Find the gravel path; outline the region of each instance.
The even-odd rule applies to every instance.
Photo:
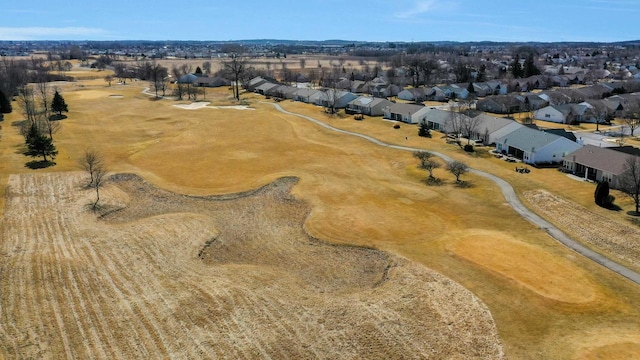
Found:
[[[527,208],[519,199],[511,185],[503,179],[488,173],[474,169],[470,169],[470,172],[488,179],[492,181],[498,185],[506,200],[513,209],[524,218],[536,226],[544,230],[552,237],[567,247],[584,256],[640,285],[640,274],[600,254],[595,252],[575,241],[568,236],[556,227]],[[380,146],[407,151],[422,151],[423,149],[389,144],[367,135],[336,128],[313,118],[284,110],[279,104],[267,103],[274,106],[277,110],[286,114],[296,116],[312,122],[327,129],[344,134],[362,138]],[[454,160],[446,155],[437,152],[430,151],[430,152],[448,162]]]

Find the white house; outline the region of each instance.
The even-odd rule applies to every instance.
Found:
[[[384,118],[394,120],[400,121],[413,124],[416,124],[423,120],[429,108],[424,106],[413,104],[408,104],[392,103],[391,105],[383,108]]]
[[[525,163],[534,164],[557,163],[562,163],[564,157],[582,147],[583,146],[564,137],[526,127],[521,127],[501,137],[496,140],[496,150],[520,159]]]

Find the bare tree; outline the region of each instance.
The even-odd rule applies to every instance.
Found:
[[[447,170],[453,174],[456,178],[456,183],[460,183],[460,176],[468,172],[468,166],[464,163],[460,161],[455,160],[447,164]]]
[[[93,211],[97,208],[100,198],[100,189],[104,184],[107,171],[102,155],[98,152],[96,150],[86,149],[82,158],[79,163],[82,168],[90,174],[90,181],[87,186],[95,190],[96,195],[96,199],[92,206]]]
[[[472,137],[479,135],[478,130],[481,121],[481,117],[466,117],[461,123],[461,127],[463,135],[467,138],[467,144],[469,145]]]
[[[104,167],[104,162],[102,157],[100,153],[95,150],[91,149],[85,149],[83,156],[79,162],[80,167],[88,173],[90,177],[90,182],[86,185],[91,188],[94,184],[96,172],[98,168]]]
[[[155,93],[155,97],[158,98],[158,93],[161,89],[163,92],[164,97],[164,88],[165,80],[168,75],[168,70],[164,67],[154,61],[151,65],[149,72],[150,77],[150,81],[154,89]]]
[[[624,112],[622,119],[623,124],[629,127],[631,135],[633,138],[635,130],[640,126],[640,101],[636,100],[628,105],[627,109]],[[620,130],[623,131],[624,129]]]
[[[433,170],[441,166],[440,162],[438,162],[433,154],[427,151],[417,151],[413,153],[414,157],[420,160],[420,168],[429,171],[429,178],[434,179]]]
[[[639,214],[640,204],[640,156],[629,156],[626,161],[624,171],[619,177],[620,189],[634,200],[635,204],[635,210],[636,214]]]
[[[236,54],[232,54],[229,60],[224,62],[223,64],[225,72],[231,77],[233,82],[234,98],[239,101],[240,100],[239,91],[239,84],[242,79],[245,72],[246,71],[247,61],[246,59]]]
[[[104,81],[107,82],[109,87],[110,87],[114,79],[113,75],[109,74],[104,77]]]

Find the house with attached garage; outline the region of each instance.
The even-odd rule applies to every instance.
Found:
[[[582,145],[561,136],[525,127],[521,127],[497,139],[496,140],[496,151],[507,154],[519,159],[528,164],[558,164],[562,163],[565,156],[579,149]]]
[[[599,182],[608,181],[611,188],[619,188],[619,176],[624,172],[627,159],[638,155],[626,153],[613,148],[604,148],[591,145],[585,145],[585,146],[567,155],[563,159],[563,169],[568,172],[585,179]]]
[[[424,117],[427,112],[430,108],[420,105],[414,104],[410,104],[392,103],[391,105],[383,107],[384,118],[393,120],[400,121],[407,123],[416,124],[420,122]]]
[[[357,98],[358,96],[350,92],[334,89],[326,89],[325,91],[321,91],[318,97],[315,102],[316,105],[326,107],[332,106],[338,109],[342,108],[346,108],[347,104],[351,101]]]
[[[307,103],[311,103],[310,98],[313,95],[319,92],[319,90],[312,89],[306,88],[299,88],[299,89],[295,91],[293,100]]]
[[[477,142],[481,142],[485,145],[495,144],[498,139],[524,126],[516,121],[504,118],[491,116],[486,114],[481,114],[472,119],[475,125],[469,138]]]
[[[384,114],[383,108],[394,104],[388,100],[382,98],[378,98],[367,96],[361,96],[351,101],[347,104],[346,111],[348,113],[369,115],[370,116],[383,116]]]
[[[424,88],[409,88],[401,91],[397,94],[398,99],[405,100],[405,101],[422,102],[427,99],[427,95]],[[432,93],[432,89],[429,87],[429,93]]]
[[[461,123],[470,121],[470,118],[464,114],[451,111],[434,108],[430,108],[421,122],[425,122],[428,128],[448,134],[454,132],[458,132],[462,130]]]
[[[261,85],[255,88],[254,92],[258,93],[262,95],[266,95],[269,91],[269,90],[279,86],[278,84],[267,82],[266,82]]]

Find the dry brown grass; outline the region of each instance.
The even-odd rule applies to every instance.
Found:
[[[313,237],[333,242],[367,246],[403,256],[435,270],[460,283],[477,295],[491,310],[508,356],[516,358],[574,358],[602,353],[630,354],[637,350],[640,295],[636,286],[567,250],[518,216],[505,204],[502,195],[492,183],[472,175],[464,175],[474,185],[466,190],[453,187],[453,178],[440,168],[435,175],[446,180],[444,186],[428,187],[422,184],[427,174],[418,170],[410,153],[381,148],[360,139],[348,137],[320,128],[301,119],[278,113],[260,97],[243,95],[255,111],[220,109],[183,110],[173,107],[173,101],[153,101],[141,93],[139,84],[109,87],[104,82],[71,89],[64,94],[71,111],[55,141],[61,152],[57,166],[46,171],[75,170],[75,161],[87,144],[102,150],[112,171],[137,173],[158,186],[175,192],[197,194],[225,193],[250,190],[269,183],[282,176],[297,176],[301,181],[292,189],[296,198],[306,201],[312,210],[303,226]],[[392,123],[376,118],[354,121],[351,117],[331,118],[316,107],[290,102],[282,102],[287,110],[304,113],[339,127],[369,134],[387,142],[439,151],[509,180],[518,191],[567,189],[564,197],[604,216],[619,217],[592,206],[593,185],[575,181],[554,170],[533,169],[529,175],[513,172],[514,165],[491,157],[465,154],[456,145],[447,145],[437,135],[430,139],[418,138],[416,126],[404,125],[394,131]],[[21,141],[10,126],[0,143],[2,175],[32,172],[24,167],[25,158],[15,152]],[[220,99],[230,93],[225,89],[217,89]],[[591,334],[603,334],[596,342]],[[123,98],[110,98],[111,93]]]
[[[12,175],[9,184],[9,202],[3,226],[0,315],[0,356],[24,358],[324,358],[503,358],[503,352],[490,312],[467,290],[439,274],[397,256],[365,248],[332,245],[309,237],[301,228],[309,208],[287,194],[293,179],[282,179],[253,193],[201,199],[174,194],[156,189],[134,176],[119,175],[110,179],[110,187],[104,190],[102,208],[107,213],[100,222],[88,209],[94,192],[81,186],[86,179],[78,173]]]

